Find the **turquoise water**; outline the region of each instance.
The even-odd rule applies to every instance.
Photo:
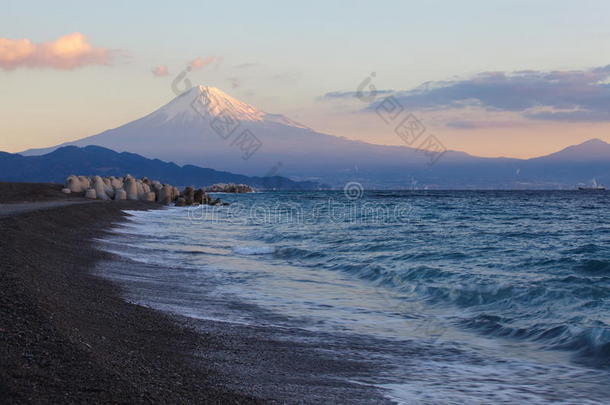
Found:
[[[233,205],[225,207],[172,208],[163,211],[133,212],[133,219],[105,242],[105,248],[133,260],[158,265],[165,270],[143,274],[112,274],[114,278],[140,278],[159,286],[160,294],[139,299],[159,308],[195,317],[278,324],[349,335],[373,337],[396,343],[395,349],[388,349],[388,371],[380,384],[404,403],[499,402],[579,402],[602,403],[608,395],[610,344],[610,194],[601,192],[383,192],[345,195],[341,192],[267,193],[222,196]],[[210,292],[221,300],[241,300],[278,315],[258,318],[217,306],[202,305],[199,297]],[[422,355],[400,358],[406,344],[420,347]]]

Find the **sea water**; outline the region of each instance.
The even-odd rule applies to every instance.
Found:
[[[346,335],[375,338],[386,342],[387,372],[374,381],[392,398],[403,403],[602,403],[610,399],[610,193],[565,191],[373,191],[360,194],[336,192],[277,192],[222,196],[232,204],[226,208],[205,206],[130,213],[130,220],[104,241],[103,248],[131,260],[149,264],[146,271],[110,274],[114,279],[135,279],[155,286],[160,293],[138,299],[154,307],[192,317],[303,328]],[[221,303],[237,300],[261,307],[270,315],[256,319],[241,311],[231,311]],[[209,295],[215,296],[219,305],[210,305]]]

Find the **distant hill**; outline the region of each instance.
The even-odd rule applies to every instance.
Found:
[[[610,161],[610,144],[607,143],[599,139],[591,139],[580,144],[567,147],[559,151],[539,158],[529,159],[529,161],[562,162],[580,162],[584,163],[589,162]]]
[[[40,156],[23,156],[19,154],[0,152],[0,181],[15,182],[50,182],[63,183],[69,174],[85,175],[122,176],[128,173],[138,177],[147,177],[166,183],[184,186],[191,185],[199,187],[211,185],[217,183],[242,183],[261,189],[304,190],[319,189],[320,185],[313,182],[298,182],[281,176],[263,177],[253,177],[189,165],[181,166],[156,159],[148,159],[137,154],[125,152],[119,153],[109,149],[97,146],[89,146],[81,148],[73,146],[66,146]]]

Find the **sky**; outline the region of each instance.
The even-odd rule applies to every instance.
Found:
[[[610,141],[610,2],[599,0],[562,1],[531,0],[393,1],[224,2],[192,1],[108,1],[104,2],[3,0],[0,6],[0,150],[18,152],[29,148],[50,146],[102,132],[146,115],[176,97],[170,83],[189,65],[191,83],[213,86],[264,111],[283,114],[318,131],[373,143],[401,145],[402,141],[377,113],[387,100],[414,116],[448,148],[482,156],[535,157],[593,138]]]

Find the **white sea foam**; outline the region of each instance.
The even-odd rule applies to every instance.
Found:
[[[555,365],[551,366],[517,361],[504,361],[497,363],[475,365],[471,364],[459,364],[448,362],[427,361],[411,365],[411,369],[416,371],[412,376],[401,383],[378,385],[386,391],[386,397],[401,405],[445,404],[513,404],[517,403],[538,404],[554,403],[559,404],[599,404],[599,400],[586,398],[594,391],[598,391],[592,396],[599,397],[600,393],[599,386],[605,379],[604,373],[577,367]],[[566,397],[566,391],[570,393]]]

